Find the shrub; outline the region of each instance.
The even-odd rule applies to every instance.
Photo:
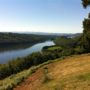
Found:
[[[74,49],[68,48],[70,49],[66,49],[62,51],[61,56],[68,56],[74,54]]]

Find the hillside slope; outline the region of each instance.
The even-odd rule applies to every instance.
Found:
[[[13,45],[17,44],[21,44],[30,43],[31,44],[40,42],[48,40],[50,40],[57,37],[58,36],[52,35],[39,35],[29,34],[25,34],[21,33],[23,34],[17,33],[1,33],[0,31],[0,46],[1,46],[5,45],[3,46],[7,45],[5,46],[9,45],[7,46],[11,45],[15,44]]]
[[[27,79],[13,90],[90,90],[90,54],[83,54],[85,55],[80,55],[66,58],[66,59],[52,63],[42,67],[39,69]],[[45,67],[47,70],[47,74],[45,74]]]

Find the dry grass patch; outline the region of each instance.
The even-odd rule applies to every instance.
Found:
[[[55,62],[53,63],[49,62],[49,63],[44,64],[38,67],[40,68],[32,75],[21,84],[19,84],[21,85],[17,87],[13,90],[90,90],[90,54],[82,54],[84,55],[80,55],[69,57],[67,57],[63,60],[59,60],[61,59],[52,62]],[[47,74],[53,79],[51,80],[50,80],[44,83],[42,83],[42,78],[46,76],[45,75],[47,76]],[[43,72],[44,72],[43,68],[44,68],[47,67],[48,69],[48,74],[47,72],[47,68],[44,75]],[[29,82],[31,83],[28,83]]]

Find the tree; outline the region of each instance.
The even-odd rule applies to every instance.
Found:
[[[90,0],[82,0],[83,7],[86,8],[89,4],[90,6]]]
[[[83,22],[83,28],[84,28],[82,37],[81,38],[81,48],[82,46],[85,51],[86,52],[90,52],[90,12],[87,19],[86,17]],[[82,3],[85,8],[88,8],[86,7],[90,5],[90,0],[82,0]]]

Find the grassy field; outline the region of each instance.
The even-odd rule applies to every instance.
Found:
[[[84,55],[79,55],[65,58],[64,60],[56,60],[56,62],[45,65],[40,68],[33,74],[29,77],[22,83],[13,90],[90,90],[90,54],[82,54]],[[44,70],[47,69],[46,71]]]
[[[48,50],[53,51],[51,50],[56,50],[61,49],[61,50],[63,49],[59,46],[51,46],[53,47],[49,47]]]
[[[49,61],[45,63],[38,66],[35,66],[27,70],[21,72],[15,75],[13,75],[5,79],[0,81],[0,90],[12,90],[11,86],[12,87],[14,87],[14,90],[90,90],[90,54],[83,54],[81,55],[69,56],[65,58],[61,59],[57,59],[53,61]]]
[[[34,72],[35,74],[35,71],[41,67],[50,63],[52,63],[56,61],[58,60],[56,60],[52,61],[51,59],[50,61],[48,61],[44,63],[37,66],[34,66],[27,70],[25,70],[17,74],[14,74],[2,80],[0,80],[0,90],[11,90],[21,83],[22,82],[28,77],[32,75]]]

